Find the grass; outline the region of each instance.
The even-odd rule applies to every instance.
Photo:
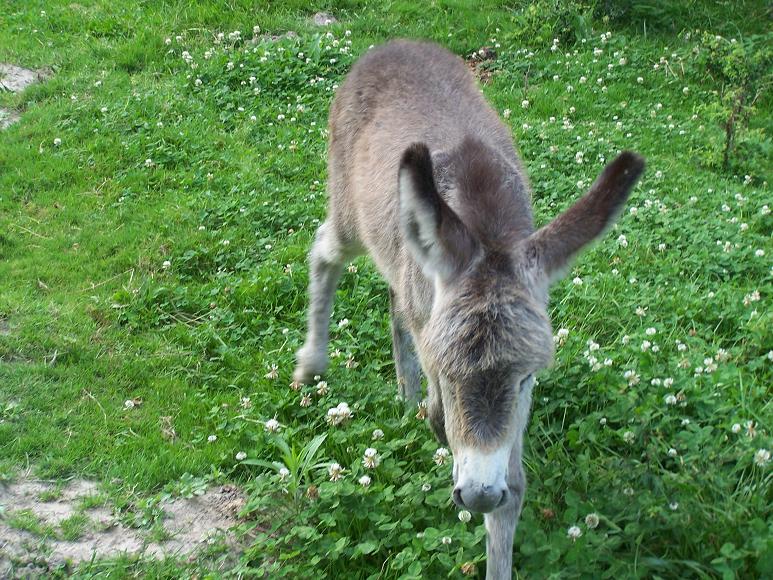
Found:
[[[387,313],[387,289],[368,259],[357,259],[340,284],[335,310],[331,349],[341,351],[326,378],[328,393],[289,390],[294,351],[303,340],[307,250],[325,205],[325,121],[332,92],[356,56],[372,44],[397,36],[429,36],[465,56],[485,45],[500,45],[484,93],[511,126],[532,180],[536,220],[545,223],[576,199],[618,149],[631,148],[647,156],[649,168],[618,225],[553,289],[551,315],[560,345],[555,365],[539,377],[525,459],[530,486],[514,549],[517,574],[526,577],[750,577],[772,573],[771,471],[754,454],[771,447],[771,273],[770,156],[770,96],[761,97],[730,171],[719,170],[724,131],[715,114],[721,88],[702,64],[701,34],[664,25],[665,4],[656,17],[596,13],[574,2],[492,3],[483,11],[450,0],[428,10],[408,2],[285,3],[258,7],[243,0],[151,3],[94,1],[10,3],[0,24],[0,61],[52,69],[51,78],[19,95],[0,93],[0,105],[24,111],[22,121],[0,135],[0,475],[30,464],[46,479],[77,475],[104,480],[124,522],[151,529],[161,520],[158,494],[195,495],[203,483],[233,480],[247,488],[255,538],[230,572],[279,576],[436,577],[485,569],[482,521],[460,522],[449,499],[450,466],[432,462],[437,445],[425,424],[396,402]],[[684,3],[695,27],[744,40],[764,31],[764,3]],[[84,564],[79,574],[192,574],[192,565],[122,560]],[[382,458],[368,488],[360,486],[362,452],[374,445]],[[340,21],[326,38],[308,20],[317,9],[330,9]],[[348,425],[328,427],[325,412],[345,400],[355,412]],[[314,460],[285,479],[264,464],[312,456]],[[299,37],[250,44],[254,24],[263,35],[296,31]],[[331,461],[347,470],[341,482],[327,482]],[[265,421],[277,417],[280,432],[266,432]],[[573,524],[584,532],[574,543],[566,535]],[[584,524],[589,513],[599,514],[598,528]],[[594,371],[592,357],[613,362]],[[317,450],[310,445],[323,432],[328,436]],[[181,57],[188,50],[196,70]]]
[[[46,524],[30,509],[24,509],[9,513],[4,519],[6,524],[10,527],[18,530],[25,531],[40,537],[56,537],[56,530],[53,526]]]

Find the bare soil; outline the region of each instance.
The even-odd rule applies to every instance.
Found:
[[[44,70],[33,70],[7,63],[0,63],[0,91],[9,91],[15,93],[23,91],[26,87],[34,83],[42,80],[49,76],[51,72]],[[8,109],[0,108],[0,130],[5,129],[20,120],[20,116],[18,112]]]
[[[189,499],[175,499],[161,505],[165,515],[163,525],[170,538],[162,542],[154,542],[149,539],[146,531],[127,527],[116,519],[109,505],[87,509],[81,507],[83,499],[99,495],[98,486],[95,482],[80,480],[71,481],[63,488],[57,488],[53,483],[22,479],[11,484],[0,487],[0,578],[44,576],[54,570],[66,568],[83,561],[115,557],[124,554],[156,558],[175,556],[194,557],[202,547],[220,537],[230,544],[234,539],[231,530],[239,521],[238,514],[246,501],[239,489],[233,486],[222,486],[210,488],[202,495]],[[63,520],[81,512],[89,519],[81,536],[72,542],[62,539],[59,526]],[[13,521],[15,516],[26,511],[31,512],[41,528],[50,532],[42,534],[21,529]]]

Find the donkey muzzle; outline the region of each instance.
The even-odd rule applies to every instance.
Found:
[[[496,485],[488,485],[474,482],[470,482],[465,485],[457,485],[454,489],[453,494],[453,499],[457,506],[462,507],[471,511],[482,513],[490,512],[505,504],[508,501],[509,491],[504,481],[500,484]]]

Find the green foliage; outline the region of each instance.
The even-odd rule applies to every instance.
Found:
[[[714,34],[704,32],[696,49],[698,55],[697,64],[705,69],[715,85],[716,97],[705,104],[702,108],[707,117],[724,128],[724,141],[720,144],[717,139],[708,142],[705,148],[705,155],[709,165],[743,173],[749,167],[766,166],[770,169],[771,150],[769,134],[772,126],[768,119],[767,126],[750,126],[761,101],[770,99],[769,91],[773,85],[773,33],[730,39]]]
[[[769,79],[769,36],[754,36],[763,13],[742,16],[721,3],[492,2],[486,11],[459,2],[440,2],[430,10],[410,2],[331,4],[340,22],[322,33],[310,27],[305,5],[258,6],[251,1],[105,4],[15,9],[0,26],[0,52],[57,67],[54,79],[19,96],[0,94],[0,104],[24,110],[23,121],[0,136],[0,276],[0,480],[30,463],[41,476],[59,478],[77,473],[108,482],[119,520],[162,541],[165,499],[196,497],[215,482],[236,481],[246,490],[244,552],[222,561],[218,572],[245,576],[430,578],[481,573],[486,568],[482,517],[463,522],[450,499],[451,466],[434,462],[437,443],[423,421],[396,399],[385,285],[367,258],[350,264],[339,285],[331,330],[332,365],[322,384],[290,388],[295,349],[303,342],[307,278],[306,253],[324,210],[326,125],[330,99],[357,55],[390,36],[417,35],[438,39],[465,56],[485,44],[496,46],[485,94],[512,129],[533,185],[535,221],[543,225],[578,197],[619,150],[635,149],[647,156],[649,169],[618,225],[552,291],[551,313],[558,345],[555,365],[539,376],[524,460],[529,486],[514,549],[516,573],[528,577],[764,577],[772,575],[771,465],[759,451],[769,450],[773,282],[768,158],[770,99],[761,93]],[[202,574],[198,563],[138,561],[129,557],[80,564],[80,576],[178,577]],[[658,36],[675,16],[706,31],[738,26],[737,42],[691,32]],[[728,171],[721,171],[726,122],[743,90]],[[48,534],[33,514],[7,515],[16,525]],[[326,411],[348,401],[352,417],[334,425]],[[377,450],[377,466],[363,463],[368,448]]]

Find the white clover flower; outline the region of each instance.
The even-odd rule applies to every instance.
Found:
[[[636,315],[640,317],[644,317],[645,316],[648,309],[648,307],[644,307],[638,306],[635,311]]]
[[[373,469],[377,468],[380,463],[380,457],[377,452],[376,448],[367,448],[364,453],[362,462],[363,466],[369,469]]]
[[[328,383],[325,381],[319,381],[316,386],[316,391],[319,396],[324,396],[328,391]]]
[[[56,137],[53,141],[54,146],[59,147],[62,143],[62,142],[61,138]]]
[[[608,422],[606,417],[601,417],[603,418],[600,418],[599,422],[601,426],[605,426],[607,423]]]
[[[671,457],[673,458],[678,456],[678,451],[674,448],[670,448],[667,453],[669,457]]]
[[[661,251],[661,252],[666,250],[666,244],[664,243],[660,243],[658,246],[658,250]]]
[[[650,348],[652,345],[650,341],[646,340],[642,342],[640,347],[642,352],[647,352]]]
[[[343,476],[343,469],[339,463],[335,462],[329,466],[328,471],[330,481],[335,482],[340,480]]]
[[[663,385],[667,388],[671,388],[669,387],[673,386],[674,380],[673,378],[669,377],[663,380]]]
[[[690,420],[686,418],[681,420],[681,426],[686,426],[690,424]]]
[[[128,410],[129,409],[131,409],[135,407],[135,403],[134,400],[130,399],[127,399],[124,403],[124,408]]]
[[[576,541],[578,538],[582,536],[582,532],[580,528],[577,526],[572,526],[568,529],[567,534],[568,538],[572,540],[572,541]]]
[[[358,480],[358,482],[362,487],[367,487],[371,484],[371,480],[370,476],[366,475],[362,475]]]
[[[433,457],[433,461],[438,465],[444,465],[450,454],[449,453],[448,449],[443,447],[439,447],[435,452]]]
[[[207,441],[210,443],[212,443],[216,441],[217,440],[217,436],[215,435],[210,435],[207,437]]]
[[[247,455],[246,452],[241,451],[235,454],[237,455],[235,456],[237,461],[241,461],[245,459],[246,459]]]
[[[312,399],[310,395],[308,394],[304,394],[301,399],[300,403],[299,403],[301,407],[309,407],[312,403]]]
[[[754,462],[757,466],[761,467],[765,467],[769,463],[771,456],[771,454],[769,450],[762,448],[757,450],[754,456]]]
[[[755,256],[758,257],[762,257],[765,255],[765,251],[762,249],[759,249],[755,250]]]
[[[267,432],[274,433],[280,431],[280,423],[274,418],[268,420],[264,423],[264,427]]]
[[[669,508],[673,511],[675,511],[678,509],[679,505],[679,503],[677,502],[672,502],[669,504]]]
[[[626,431],[623,435],[623,439],[626,443],[631,444],[634,442],[635,438],[635,434],[631,431]]]
[[[330,408],[327,413],[327,420],[330,425],[340,425],[345,423],[352,418],[353,414],[347,403],[343,402],[338,404],[338,406]]]
[[[465,510],[461,510],[458,514],[458,518],[461,522],[466,523],[467,523],[472,520],[471,519],[471,514],[469,511]]]
[[[450,545],[452,543],[452,539],[448,536],[444,536],[441,540],[442,544],[446,545]]]
[[[425,492],[429,492],[432,488],[431,484],[429,483],[424,483],[421,488],[422,491]]]
[[[507,119],[511,116],[511,110],[508,108],[503,110],[503,116],[506,120]]]
[[[626,345],[629,343],[630,339],[631,338],[627,335],[624,335],[621,339],[622,344]]]
[[[628,242],[626,236],[621,234],[617,239],[617,243],[622,247],[628,247]]]
[[[578,277],[575,277],[572,281],[574,285],[579,286],[583,284],[583,282],[582,278]]]
[[[346,327],[349,323],[349,321],[346,317],[338,322],[338,327],[340,328],[342,328]]]
[[[273,380],[279,377],[278,371],[278,367],[276,364],[272,364],[268,373],[264,374],[265,378],[272,380]]]
[[[677,403],[677,399],[675,395],[670,394],[666,396],[664,400],[667,405],[674,405]]]
[[[147,167],[152,167],[154,164],[153,160],[149,158],[144,161],[144,166]]]
[[[584,519],[586,526],[590,529],[595,529],[599,524],[600,520],[598,514],[594,513],[589,513],[591,514],[586,515],[585,520]]]
[[[529,108],[530,104],[529,100],[524,99],[521,103],[522,108],[525,109]]]
[[[383,439],[384,435],[384,432],[380,429],[375,429],[372,434],[372,439],[374,440],[378,440]]]
[[[640,377],[635,371],[631,370],[626,370],[623,376],[628,382],[629,386],[634,386],[640,382]]]
[[[657,332],[657,331],[654,327],[650,327],[645,330],[645,334],[649,336],[655,335]]]
[[[288,479],[290,475],[290,472],[288,468],[284,466],[280,468],[278,473],[280,481],[284,481]]]
[[[740,424],[738,423],[734,423],[731,428],[732,433],[736,434],[740,433],[740,432],[742,428]]]
[[[636,78],[638,84],[642,84],[644,80],[643,77],[640,76]]]
[[[171,267],[171,261],[169,260],[165,260],[162,264],[162,268],[167,269]]]
[[[250,397],[241,397],[240,400],[240,406],[245,409],[250,408],[252,404],[251,401]]]

